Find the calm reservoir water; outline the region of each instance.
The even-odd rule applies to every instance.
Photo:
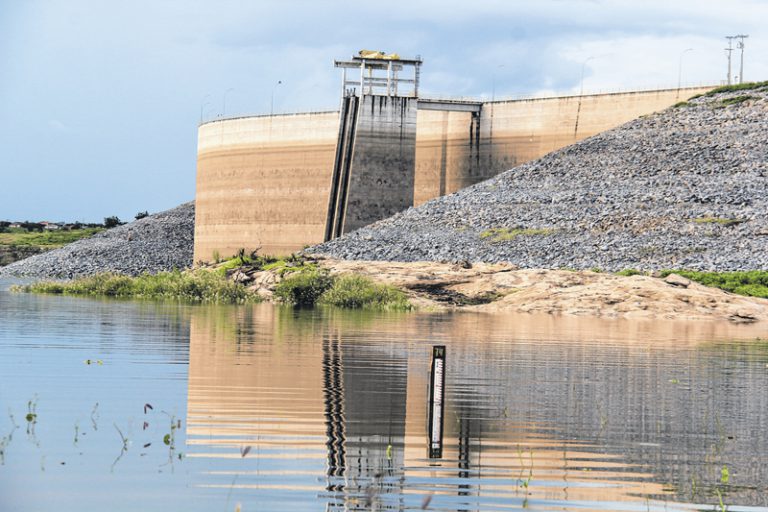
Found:
[[[214,307],[11,294],[0,282],[0,511],[141,511],[476,510],[768,510],[768,334],[758,327],[737,327],[728,324],[433,313],[383,314],[254,306]],[[447,345],[446,396],[443,458],[427,458],[427,408],[431,346]]]

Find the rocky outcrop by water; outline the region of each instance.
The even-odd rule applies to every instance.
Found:
[[[600,268],[604,270],[678,268],[709,270],[768,269],[768,106],[768,86],[705,96],[605,132],[446,197],[436,199],[332,241],[310,248],[308,252],[352,260],[509,262],[524,268]]]
[[[99,233],[89,238],[80,240],[58,249],[24,259],[0,269],[0,276],[56,278],[70,278],[104,272],[116,272],[130,275],[188,268],[193,264],[194,202],[189,202],[172,209]]]

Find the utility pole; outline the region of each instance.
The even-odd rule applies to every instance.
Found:
[[[731,59],[731,55],[733,50],[732,43],[737,36],[725,36],[728,41],[728,48],[724,48],[727,54],[728,65],[727,76],[727,85],[732,85],[732,74]]]
[[[744,82],[743,76],[744,54],[744,46],[745,48],[744,40],[750,36],[741,34],[734,37],[739,39],[737,46],[741,53],[740,58],[740,63],[739,84]]]

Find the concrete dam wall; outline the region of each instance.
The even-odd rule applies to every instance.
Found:
[[[691,88],[492,102],[441,101],[389,94],[347,93],[339,111],[222,119],[202,124],[199,128],[194,261],[205,261],[230,256],[243,247],[248,251],[259,249],[262,254],[285,254],[333,238],[438,196],[449,194],[555,150],[711,89],[712,87]]]

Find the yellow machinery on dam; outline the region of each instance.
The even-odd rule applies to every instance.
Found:
[[[438,196],[451,193],[560,148],[711,89],[704,87],[499,101],[439,100],[419,97],[420,58],[405,59],[393,54],[384,57],[361,55],[334,64],[342,70],[342,99],[339,111],[239,117],[206,122],[199,126],[194,257],[195,262],[233,255],[241,248],[266,254],[285,254],[341,235]]]

